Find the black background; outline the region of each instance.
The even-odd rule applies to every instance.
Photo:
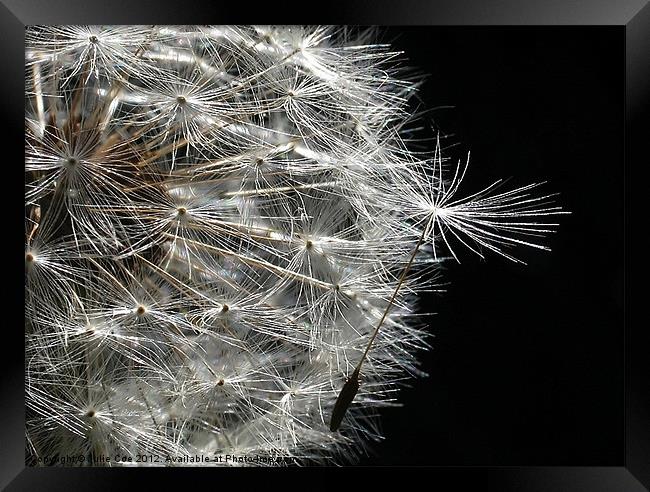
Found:
[[[561,217],[559,231],[546,240],[553,252],[519,249],[517,255],[529,264],[521,266],[490,254],[485,262],[466,250],[460,253],[461,264],[449,263],[442,279],[450,282],[446,292],[422,300],[422,311],[436,311],[431,320],[433,350],[420,355],[429,378],[416,380],[398,396],[404,407],[381,411],[385,441],[373,445],[362,465],[619,465],[623,463],[623,340],[623,146],[624,30],[617,27],[396,27],[382,30],[383,40],[406,52],[411,65],[431,75],[420,92],[425,107],[454,105],[431,114],[438,127],[460,145],[447,150],[447,155],[462,160],[471,149],[470,167],[463,188],[469,195],[499,178],[510,178],[512,187],[546,180],[545,190],[562,193],[557,202],[573,214]]]

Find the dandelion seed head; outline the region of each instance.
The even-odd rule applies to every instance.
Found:
[[[368,443],[382,438],[377,425],[377,410],[395,403],[398,389],[409,376],[421,376],[417,353],[428,348],[431,332],[416,311],[418,294],[435,288],[443,258],[462,256],[458,245],[482,255],[487,251],[518,261],[512,246],[546,247],[542,237],[555,229],[554,217],[563,212],[535,184],[507,189],[500,182],[479,191],[463,189],[467,164],[450,165],[438,145],[428,153],[410,150],[407,126],[413,118],[412,98],[422,80],[406,74],[403,55],[374,42],[374,30],[289,26],[31,26],[26,33],[26,252],[26,426],[31,458],[53,456],[148,455],[187,457],[197,454],[251,454],[303,464],[354,461]],[[364,357],[359,390],[337,432],[330,432],[330,420],[340,389]]]

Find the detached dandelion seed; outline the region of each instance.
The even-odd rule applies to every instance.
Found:
[[[410,100],[423,80],[406,72],[402,54],[373,41],[374,32],[333,27],[133,26],[31,26],[26,34],[26,182],[25,195],[26,389],[28,458],[32,464],[80,455],[88,465],[107,465],[105,457],[155,455],[170,459],[141,465],[217,465],[234,463],[194,461],[194,456],[253,455],[300,465],[353,461],[365,443],[379,438],[374,421],[378,409],[392,404],[401,379],[419,372],[417,354],[428,347],[428,330],[414,320],[416,294],[434,288],[440,265],[449,257],[461,260],[458,244],[482,256],[486,250],[518,262],[514,246],[546,249],[542,237],[556,229],[555,217],[564,212],[534,184],[507,190],[500,181],[478,192],[461,190],[468,163],[451,166],[443,158],[440,143],[428,153],[412,151],[406,134],[414,116]]]

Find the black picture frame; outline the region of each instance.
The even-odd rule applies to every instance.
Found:
[[[630,213],[635,171],[647,161],[649,146],[644,127],[650,97],[650,5],[644,0],[582,2],[577,0],[536,2],[532,0],[440,1],[419,2],[361,1],[329,7],[329,11],[307,17],[306,3],[280,2],[262,7],[227,6],[206,1],[180,3],[146,0],[135,3],[125,0],[108,2],[75,0],[2,0],[0,7],[0,32],[4,33],[3,65],[5,69],[0,81],[4,96],[5,146],[14,148],[16,157],[4,163],[18,175],[22,174],[21,160],[23,133],[23,105],[24,27],[36,24],[214,24],[246,24],[260,21],[273,24],[301,24],[305,23],[379,25],[476,26],[615,26],[625,40],[621,61],[621,77],[625,76],[624,111],[624,190],[623,217],[613,227],[623,243],[623,318],[620,329],[624,331],[624,420],[620,422],[624,451],[619,461],[595,466],[514,466],[508,463],[486,466],[436,466],[409,468],[409,473],[426,480],[427,485],[459,490],[471,487],[490,490],[545,491],[642,491],[650,487],[650,386],[642,368],[650,338],[641,323],[633,321],[631,315],[631,282],[633,262]],[[3,330],[14,333],[11,342],[2,343],[2,415],[0,485],[8,490],[106,490],[151,479],[151,472],[141,473],[126,470],[24,467],[24,365],[21,334],[14,319],[20,315],[7,317]],[[6,283],[3,299],[11,312],[23,304],[22,292],[12,281]],[[7,206],[16,222],[11,225],[17,239],[22,236],[21,212]],[[362,475],[380,478],[383,470],[354,468]],[[18,256],[22,241],[12,242],[7,258]],[[7,278],[18,279],[20,264],[6,260],[15,270],[15,276],[7,272]],[[9,185],[18,196],[12,203],[22,202],[22,187]],[[329,483],[343,485],[343,478],[329,477]],[[248,472],[234,471],[229,476],[240,479]],[[173,473],[185,475],[195,469],[175,469]],[[300,469],[295,476],[306,477]]]

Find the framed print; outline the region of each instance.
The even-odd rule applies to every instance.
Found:
[[[647,413],[648,387],[642,367],[648,336],[631,314],[632,241],[631,198],[636,172],[647,159],[646,119],[650,45],[650,9],[644,1],[617,3],[465,2],[354,3],[306,20],[286,14],[297,10],[284,3],[248,17],[233,6],[161,3],[2,2],[6,149],[24,139],[24,197],[14,197],[16,175],[6,176],[8,204],[22,203],[23,239],[25,293],[7,288],[7,332],[17,333],[9,310],[24,304],[25,333],[4,343],[2,483],[9,490],[115,487],[142,476],[137,467],[176,468],[180,474],[226,466],[229,473],[313,473],[376,476],[406,467],[434,486],[496,490],[644,490],[650,483]],[[14,171],[18,158],[8,156],[6,168]]]

